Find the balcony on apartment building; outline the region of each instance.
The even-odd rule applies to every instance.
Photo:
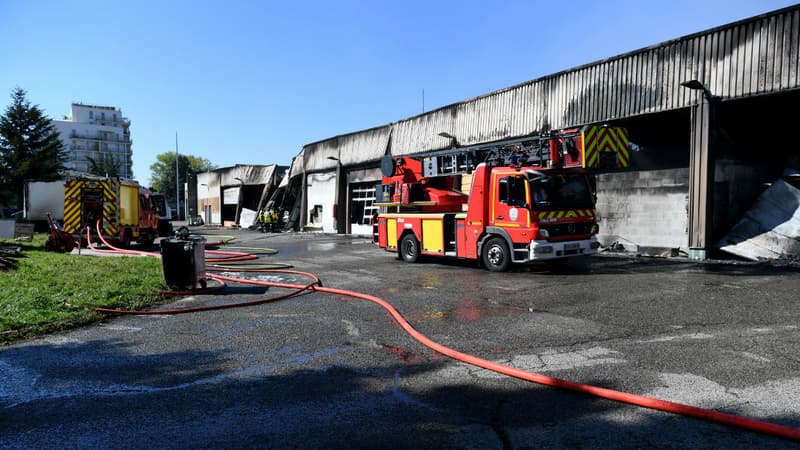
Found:
[[[118,127],[121,128],[130,128],[130,120],[124,117],[120,118],[112,118],[96,117],[89,120],[89,123],[97,125]]]
[[[110,134],[90,136],[86,134],[73,133],[68,134],[70,139],[78,139],[90,141],[103,142],[110,142],[128,144],[132,144],[132,142],[129,135],[124,135],[120,138],[117,138],[117,136]]]

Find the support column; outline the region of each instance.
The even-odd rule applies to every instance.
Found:
[[[307,188],[308,190],[307,181],[307,174],[303,165],[301,186],[300,211],[297,227],[298,231],[304,231],[307,221]]]
[[[348,223],[347,212],[348,208],[347,201],[347,181],[345,172],[340,161],[337,162],[336,189],[336,214],[335,218],[336,224],[336,232],[339,234],[345,234],[347,230],[347,221]]]
[[[699,102],[691,108],[691,133],[688,226],[688,235],[689,257],[696,260],[704,260],[708,258],[708,253],[713,244],[711,240],[714,174],[714,142],[716,130],[714,99],[702,92],[698,92]]]

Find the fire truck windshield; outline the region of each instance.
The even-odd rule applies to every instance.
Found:
[[[529,177],[532,210],[589,208],[593,207],[593,197],[586,176],[582,174],[547,174],[549,175]]]

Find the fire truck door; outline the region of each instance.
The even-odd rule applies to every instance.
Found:
[[[528,217],[527,200],[526,179],[521,176],[501,174],[496,179],[495,189],[493,189],[492,210],[491,220],[495,226],[518,227],[523,226],[527,226]]]

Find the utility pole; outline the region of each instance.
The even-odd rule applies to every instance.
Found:
[[[180,220],[180,193],[179,184],[180,186],[179,179],[179,164],[178,141],[178,135],[176,130],[175,148],[176,160],[175,168],[176,170],[176,213],[177,215],[176,220]]]

